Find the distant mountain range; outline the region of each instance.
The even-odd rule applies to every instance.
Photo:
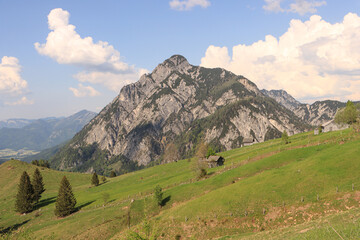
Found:
[[[0,151],[4,152],[2,157],[0,158],[10,157],[11,154],[5,157],[4,154],[7,150],[18,151],[24,149],[34,151],[39,151],[50,148],[69,140],[88,123],[91,119],[95,117],[96,113],[84,110],[68,117],[54,118],[47,118],[35,120],[19,119],[15,119],[3,121],[7,127],[0,128]],[[16,155],[13,157],[21,157],[21,155]],[[12,125],[12,128],[8,127]]]

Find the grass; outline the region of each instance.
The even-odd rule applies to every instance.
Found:
[[[327,239],[336,238],[334,229],[345,239],[355,239],[359,237],[359,226],[360,180],[358,176],[360,171],[360,137],[349,130],[327,133],[314,136],[311,132],[290,136],[291,143],[284,145],[277,139],[221,153],[226,160],[224,166],[209,169],[207,178],[195,182],[191,167],[191,160],[185,160],[153,167],[112,178],[97,187],[91,187],[91,174],[62,172],[46,169],[41,169],[46,188],[38,208],[28,215],[20,215],[14,212],[15,197],[20,176],[25,169],[32,176],[35,166],[15,160],[9,161],[0,166],[0,230],[3,234],[3,238],[34,239],[58,239],[62,238],[85,239],[125,239],[129,231],[141,231],[143,219],[147,219],[160,235],[160,239],[175,239],[176,234],[185,239],[208,239],[212,238],[229,239],[267,239]],[[58,188],[62,175],[66,175],[72,185],[79,211],[65,218],[56,218],[53,212]],[[161,209],[155,205],[152,194],[156,185],[160,185],[164,191],[165,204]],[[127,230],[128,222],[127,217],[129,210],[131,230]],[[103,198],[104,192],[109,196],[106,204]],[[354,192],[351,185],[355,186]]]

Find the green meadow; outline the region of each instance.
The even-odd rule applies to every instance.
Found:
[[[323,133],[314,137],[312,132],[298,134],[290,137],[290,143],[285,145],[278,139],[268,141],[218,154],[225,158],[225,166],[209,169],[206,178],[197,181],[191,168],[193,159],[187,159],[172,163],[152,167],[112,178],[96,187],[91,186],[91,174],[63,172],[39,167],[44,180],[46,190],[34,211],[25,215],[20,215],[14,211],[15,197],[20,176],[24,170],[32,176],[36,166],[15,160],[8,161],[0,165],[0,230],[2,239],[129,239],[130,234],[155,235],[160,239],[339,239],[360,239],[360,136],[351,129],[342,131]],[[60,181],[65,174],[72,185],[77,202],[77,211],[68,217],[58,219],[54,214],[55,202]],[[156,205],[152,194],[156,185],[161,185],[164,199],[162,208]],[[104,193],[109,194],[109,199],[104,202]]]

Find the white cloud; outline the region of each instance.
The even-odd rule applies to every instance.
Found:
[[[34,45],[39,54],[51,57],[59,63],[73,65],[81,67],[88,75],[98,75],[96,83],[104,85],[110,89],[115,91],[119,91],[118,86],[127,83],[134,82],[139,79],[133,77],[138,76],[139,70],[134,67],[129,65],[121,60],[120,54],[113,46],[106,42],[102,41],[95,43],[91,37],[82,38],[75,30],[75,26],[68,23],[69,21],[70,13],[60,8],[52,10],[48,16],[48,24],[51,31],[48,35],[45,44],[35,43]],[[106,76],[110,75],[114,77],[113,81],[109,81]],[[116,80],[115,76],[119,76]]]
[[[281,3],[285,1],[283,0],[265,0],[265,5],[262,7],[266,10],[272,12],[290,12],[297,13],[301,15],[304,15],[308,13],[315,13],[317,12],[317,8],[326,5],[326,1],[302,0],[292,0],[288,7],[289,8],[285,8],[281,7]]]
[[[1,58],[0,67],[0,93],[7,94],[16,94],[14,95],[21,94],[26,88],[27,90],[27,81],[23,80],[20,74],[21,70],[21,65],[19,64],[19,60],[15,57],[11,57],[5,56]]]
[[[137,72],[121,73],[121,74],[110,72],[102,72],[96,71],[88,72],[84,71],[74,75],[74,78],[81,82],[86,82],[94,84],[101,84],[113,91],[118,92],[123,86],[131,83],[134,82],[133,79],[138,79],[144,74],[148,72],[146,69],[139,69],[139,71]]]
[[[320,16],[314,15],[308,21],[292,20],[287,31],[278,39],[270,35],[266,36],[265,40],[261,40],[250,45],[241,44],[233,47],[231,58],[226,47],[209,46],[204,56],[201,60],[201,65],[207,67],[222,67],[234,72],[245,76],[256,83],[260,88],[273,89],[284,89],[297,98],[304,101],[329,98],[345,100],[350,99],[355,100],[359,96],[360,88],[360,17],[356,14],[348,13],[340,23],[332,24],[322,20]]]
[[[27,99],[27,97],[23,96],[25,97],[23,97],[17,101],[13,102],[5,102],[5,105],[15,106],[18,105],[30,105],[34,104],[34,101],[32,100]]]
[[[78,84],[78,88],[76,88],[70,87],[69,90],[73,92],[74,96],[79,97],[93,96],[97,96],[101,94],[91,86],[85,86],[81,84]]]
[[[307,13],[315,13],[317,12],[317,8],[322,6],[325,5],[326,5],[326,1],[312,1],[300,0],[296,0],[295,3],[290,4],[290,8],[288,11],[300,14],[300,15],[304,15]]]
[[[180,11],[186,11],[190,10],[196,6],[201,6],[199,7],[205,8],[209,7],[211,4],[209,0],[172,0],[169,4],[172,9]]]
[[[275,12],[282,12],[285,10],[281,7],[280,3],[284,0],[265,0],[266,5],[263,6],[264,9],[268,11]]]

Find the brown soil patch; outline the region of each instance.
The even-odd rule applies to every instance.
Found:
[[[360,191],[356,191],[354,194],[354,199],[359,202],[360,202]]]
[[[269,210],[268,214],[266,214],[265,219],[266,221],[270,220],[274,220],[280,216],[281,216],[281,213],[282,211],[280,207],[274,207],[270,209]]]
[[[304,233],[310,230],[311,230],[311,228],[308,228],[304,229],[298,232],[300,233]]]

